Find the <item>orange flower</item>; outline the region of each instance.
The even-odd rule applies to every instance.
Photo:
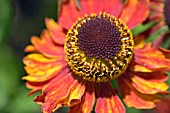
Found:
[[[169,15],[164,13],[168,13],[169,10],[166,8],[169,8],[168,0],[150,0],[150,12],[148,17],[146,21],[145,21],[146,23],[151,22],[156,22],[156,25],[152,27],[150,28],[152,29],[146,30],[148,31],[143,34],[148,35],[153,35],[156,31],[158,34],[158,31],[160,35],[157,36],[159,37],[155,37],[155,40],[153,42],[153,46],[155,47],[159,47],[167,36],[166,37],[168,30],[168,28],[166,24],[165,17],[167,15]],[[160,31],[161,29],[161,33]],[[163,31],[165,32],[162,32]]]
[[[62,8],[58,23],[57,23],[52,19],[46,19],[47,30],[44,30],[39,38],[34,35],[31,39],[32,45],[27,46],[25,50],[27,52],[32,52],[23,59],[28,76],[22,78],[27,81],[26,86],[32,90],[29,95],[42,90],[42,94],[36,97],[34,101],[42,106],[43,113],[51,113],[64,106],[70,106],[69,113],[90,113],[95,105],[95,109],[96,113],[125,113],[125,109],[121,101],[117,95],[117,89],[113,88],[110,81],[113,79],[117,81],[123,100],[127,106],[139,109],[147,109],[154,108],[156,103],[161,99],[163,95],[167,93],[168,85],[164,82],[169,78],[163,71],[170,71],[170,57],[169,55],[170,51],[159,48],[153,48],[151,44],[145,44],[143,47],[135,45],[133,39],[131,32],[128,28],[133,28],[145,20],[148,14],[148,1],[142,0],[129,0],[123,5],[120,0],[80,0],[81,9],[79,10],[76,6],[73,0],[70,0],[63,5]]]

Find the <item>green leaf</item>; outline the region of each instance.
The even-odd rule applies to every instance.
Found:
[[[74,0],[79,10],[80,8],[81,10],[81,6],[79,0]]]
[[[170,36],[168,36],[162,44],[161,47],[165,48],[169,48],[170,46]]]
[[[166,82],[169,86],[170,84],[170,72],[165,72],[167,73],[169,77],[167,81]],[[169,90],[167,91],[170,91],[170,87]]]
[[[169,29],[167,25],[166,25],[162,27],[153,34],[150,35],[146,40],[146,42],[152,42],[161,35],[168,32]]]
[[[149,23],[144,25],[142,24],[139,25],[132,30],[133,35],[136,36],[141,33],[149,29],[158,23],[156,22],[149,22]]]
[[[126,111],[126,113],[142,113],[142,110],[139,110],[134,108],[130,108],[126,106],[125,105]]]

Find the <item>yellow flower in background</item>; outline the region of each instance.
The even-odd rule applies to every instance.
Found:
[[[169,78],[165,72],[166,71],[170,71],[170,51],[159,48],[153,48],[151,44],[138,44],[133,39],[131,29],[135,27],[146,19],[149,13],[149,1],[145,0],[127,0],[124,5],[120,0],[80,0],[81,9],[78,9],[74,1],[72,0],[68,0],[61,8],[58,23],[57,23],[52,19],[45,19],[47,30],[43,30],[40,38],[35,36],[31,38],[32,45],[26,47],[25,51],[30,53],[23,60],[28,76],[22,78],[27,81],[26,86],[32,90],[29,95],[42,90],[42,94],[36,97],[34,101],[42,106],[43,113],[50,113],[55,111],[64,106],[70,106],[69,113],[90,113],[95,105],[95,113],[125,113],[125,109],[117,94],[117,90],[112,86],[111,81],[113,79],[117,81],[124,103],[129,107],[133,107],[139,109],[149,109],[154,108],[157,102],[159,102],[163,95],[167,93],[168,85],[164,82]]]

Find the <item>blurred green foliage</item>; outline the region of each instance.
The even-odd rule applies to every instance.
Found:
[[[0,44],[4,38],[9,34],[9,30],[11,29],[12,19],[12,5],[10,0],[1,0],[0,7]]]
[[[22,58],[27,54],[24,51],[24,47],[30,43],[30,37],[33,35],[37,35],[39,36],[42,30],[45,29],[45,25],[44,21],[45,17],[49,17],[53,18],[57,21],[57,0],[1,0],[0,5],[0,113],[40,113],[41,108],[32,101],[35,95],[28,97],[27,95],[30,90],[25,87],[25,81],[22,81],[21,78],[22,76],[27,75],[26,74],[23,68]],[[156,23],[153,22],[147,25],[140,25],[132,31],[136,35],[142,32],[146,29],[148,29]],[[138,110],[131,108],[126,107],[128,113],[146,113],[146,111]],[[162,30],[170,30],[167,28],[163,28],[155,34],[150,37],[149,41],[153,41],[156,37],[162,33]],[[162,47],[169,48],[170,46],[170,35],[162,45]],[[66,113],[69,108],[62,108],[55,113]],[[113,80],[113,86],[118,87],[116,82]],[[78,0],[75,0],[78,6],[79,5]],[[170,80],[168,80],[167,83],[170,84]]]

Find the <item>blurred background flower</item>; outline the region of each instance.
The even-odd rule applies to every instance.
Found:
[[[57,20],[57,4],[58,0],[5,0],[1,0],[0,5],[0,113],[41,113],[41,108],[32,101],[35,95],[28,97],[27,95],[29,91],[25,86],[25,81],[22,81],[21,78],[22,76],[27,75],[23,69],[22,58],[27,54],[23,52],[26,45],[30,44],[30,37],[33,35],[39,35],[44,28],[45,30],[45,23],[44,21],[45,17],[51,17]],[[127,113],[155,113],[155,110],[136,110],[132,108],[127,108]],[[170,47],[170,43],[167,43],[168,41],[170,42],[170,37],[168,34],[166,40],[162,45],[163,47],[168,48]],[[67,113],[67,107],[56,112],[57,113]],[[167,80],[168,84],[170,84],[170,80]]]

